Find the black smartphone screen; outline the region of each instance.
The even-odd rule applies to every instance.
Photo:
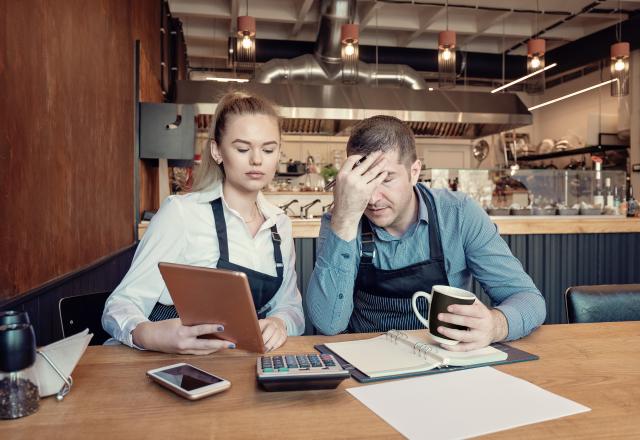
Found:
[[[203,387],[217,383],[222,381],[222,379],[206,373],[195,368],[189,365],[184,365],[157,372],[155,374],[169,382],[188,391],[192,391]]]

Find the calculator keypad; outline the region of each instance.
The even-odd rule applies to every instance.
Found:
[[[269,355],[258,357],[256,363],[258,381],[266,391],[286,391],[320,389],[334,389],[344,380],[350,377],[350,373],[339,364],[332,355],[311,353],[309,354],[299,354]]]
[[[335,361],[332,355],[311,353],[311,354],[295,354],[267,356],[261,356],[258,360],[258,374],[280,374],[284,373],[288,375],[309,373],[318,374],[340,371],[344,369]]]

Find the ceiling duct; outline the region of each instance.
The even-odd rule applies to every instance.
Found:
[[[262,65],[251,82],[233,85],[206,81],[177,81],[177,103],[200,103],[198,113],[213,113],[218,99],[228,90],[245,90],[260,94],[276,103],[285,119],[283,128],[286,133],[309,134],[347,134],[349,127],[359,120],[381,114],[397,117],[407,123],[417,136],[472,139],[531,124],[532,116],[517,96],[510,93],[494,94],[483,92],[431,90],[418,72],[406,65],[390,64],[377,65],[359,62],[357,85],[342,85],[340,26],[349,21],[349,11],[355,11],[349,0],[322,1],[320,26],[313,54],[307,54],[291,59],[273,59]]]

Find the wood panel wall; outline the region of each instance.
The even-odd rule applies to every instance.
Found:
[[[0,125],[0,176],[2,209],[0,215],[0,304],[124,248],[134,242],[133,173],[134,100],[133,87],[133,43],[136,38],[141,40],[147,61],[146,70],[141,79],[141,90],[159,90],[159,47],[157,23],[160,19],[160,0],[106,0],[53,2],[44,0],[0,1]]]
[[[139,100],[143,102],[163,103],[164,99],[160,82],[161,64],[160,34],[162,5],[162,1],[156,0],[137,0],[132,2],[132,36],[134,40],[140,40],[140,64],[139,71],[140,81]],[[139,198],[139,211],[141,215],[143,211],[154,211],[159,208],[158,183],[158,169],[155,163],[149,160],[139,160],[140,179]]]

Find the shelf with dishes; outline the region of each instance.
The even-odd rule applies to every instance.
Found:
[[[518,156],[518,162],[527,162],[551,159],[565,157],[575,155],[605,153],[603,152],[612,151],[625,150],[629,148],[629,145],[599,145],[595,146],[585,147],[579,148],[558,150],[547,153],[530,154],[522,156]]]

